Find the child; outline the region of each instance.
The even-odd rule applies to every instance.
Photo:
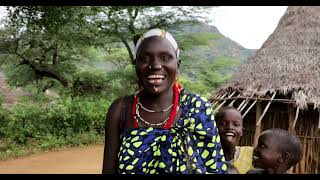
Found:
[[[221,108],[219,112],[215,116],[220,137],[221,137],[221,142],[225,157],[226,161],[229,165],[233,165],[239,172],[240,174],[244,174],[248,171],[253,168],[252,165],[252,160],[253,148],[248,146],[242,146],[244,147],[237,146],[243,133],[243,122],[241,113],[236,109],[227,105],[226,107]]]
[[[274,128],[275,129],[270,129],[263,132],[259,137],[257,146],[254,150],[253,160],[253,164],[255,168],[259,168],[261,169],[250,170],[247,174],[284,174],[288,172],[286,171],[296,164],[302,159],[303,151],[303,147],[301,142],[299,138],[293,134],[287,131],[282,129]]]

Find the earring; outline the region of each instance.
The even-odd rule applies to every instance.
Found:
[[[149,67],[150,70],[152,68],[150,64]]]

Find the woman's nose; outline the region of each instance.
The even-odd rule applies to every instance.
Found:
[[[156,61],[156,57],[151,63],[150,61],[149,68],[149,69],[156,70],[158,70],[162,68],[162,64],[157,60]]]
[[[149,69],[161,69],[162,67],[162,65],[160,64],[156,65],[149,65]]]

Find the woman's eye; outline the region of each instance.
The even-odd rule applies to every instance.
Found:
[[[150,60],[151,59],[147,56],[142,56],[144,57],[140,57],[138,61],[139,62],[145,64],[143,63],[148,63]]]
[[[167,55],[162,55],[161,58],[161,60],[165,62],[169,60],[171,58]]]

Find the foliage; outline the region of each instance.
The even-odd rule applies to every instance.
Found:
[[[197,80],[193,80],[189,77],[186,75],[180,75],[182,76],[178,79],[184,87],[190,91],[196,93],[200,94],[204,96],[209,97],[211,92],[213,91],[220,86],[231,77],[230,71],[234,68],[238,67],[240,65],[240,61],[236,59],[232,58],[224,57],[222,57],[217,59],[213,62],[214,63],[202,65],[197,77]],[[192,71],[192,67],[188,70]]]
[[[22,77],[19,81],[14,81],[16,86],[23,85],[32,82],[39,82],[45,77],[54,79],[66,87],[68,86],[70,79],[76,70],[76,65],[81,59],[82,49],[94,43],[94,36],[88,32],[86,17],[89,8],[83,7],[58,7],[36,6],[30,6],[28,7],[8,7],[9,16],[7,20],[6,27],[0,32],[1,44],[0,43],[1,64],[6,64],[9,69],[14,72],[23,71],[26,78]]]
[[[49,134],[57,136],[61,136],[65,137],[71,134],[76,134],[86,132],[95,132],[100,134],[103,133],[104,118],[107,107],[112,103],[103,98],[77,98],[65,97],[48,103],[27,101],[19,104],[15,107],[7,112],[6,117],[2,121],[3,125],[1,128],[1,133],[6,137],[18,143],[25,143],[31,139],[38,139]]]
[[[207,10],[207,7],[186,7],[176,6],[170,7],[148,6],[131,6],[127,7],[111,6],[108,7],[95,7],[96,16],[92,16],[92,24],[97,34],[101,34],[109,37],[113,40],[121,43],[125,46],[130,57],[132,63],[134,59],[133,45],[143,33],[147,30],[154,28],[160,28],[167,29],[183,22],[190,21],[196,21],[196,19],[207,19],[199,13]]]

